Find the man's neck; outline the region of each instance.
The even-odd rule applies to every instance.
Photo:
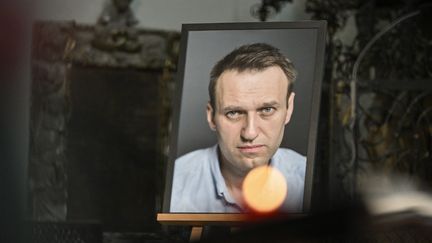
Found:
[[[227,186],[227,187],[231,188],[235,188],[239,190],[241,190],[242,184],[245,177],[245,175],[241,175],[234,173],[225,166],[222,163],[221,166],[221,172]]]

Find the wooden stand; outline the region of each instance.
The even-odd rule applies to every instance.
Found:
[[[189,241],[191,242],[200,240],[202,235],[203,229],[202,225],[201,227],[192,227],[190,236]]]
[[[272,217],[265,217],[267,216],[259,217],[255,216],[251,218],[251,215],[245,214],[230,214],[214,213],[210,214],[190,213],[160,213],[157,215],[157,219],[161,224],[170,225],[179,225],[192,226],[190,237],[190,242],[199,240],[202,238],[205,226],[228,226],[232,232],[243,226],[248,224],[265,223],[270,221],[292,219],[305,217],[307,214],[279,214]]]
[[[192,226],[190,237],[190,242],[200,240],[202,236],[204,226],[228,226],[232,227],[239,226],[246,223],[250,219],[248,215],[244,214],[194,214],[172,213],[161,213],[157,215],[157,219],[161,224],[172,225],[185,225]]]

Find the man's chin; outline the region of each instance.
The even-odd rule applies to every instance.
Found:
[[[263,158],[255,158],[251,159],[247,159],[245,162],[245,163],[247,166],[249,170],[253,169],[260,166],[267,165],[269,160],[267,160]]]

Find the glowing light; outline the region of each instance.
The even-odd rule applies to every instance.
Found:
[[[275,168],[268,166],[260,166],[250,171],[246,177],[244,181],[242,186],[243,196],[246,203],[249,208],[253,211],[259,213],[270,213],[276,210],[281,206],[285,199],[287,195],[287,184],[285,178],[280,171]]]

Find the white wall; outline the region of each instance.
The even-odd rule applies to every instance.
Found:
[[[134,0],[132,4],[133,11],[140,22],[138,27],[172,30],[181,30],[181,23],[232,22],[259,21],[251,16],[250,10],[253,5],[262,2],[259,0]],[[36,19],[43,20],[74,20],[79,23],[91,24],[96,22],[107,0],[38,0],[38,4],[36,10]],[[280,21],[310,19],[308,15],[304,13],[304,4],[305,0],[297,0],[285,5],[281,13],[269,20],[272,21]]]

